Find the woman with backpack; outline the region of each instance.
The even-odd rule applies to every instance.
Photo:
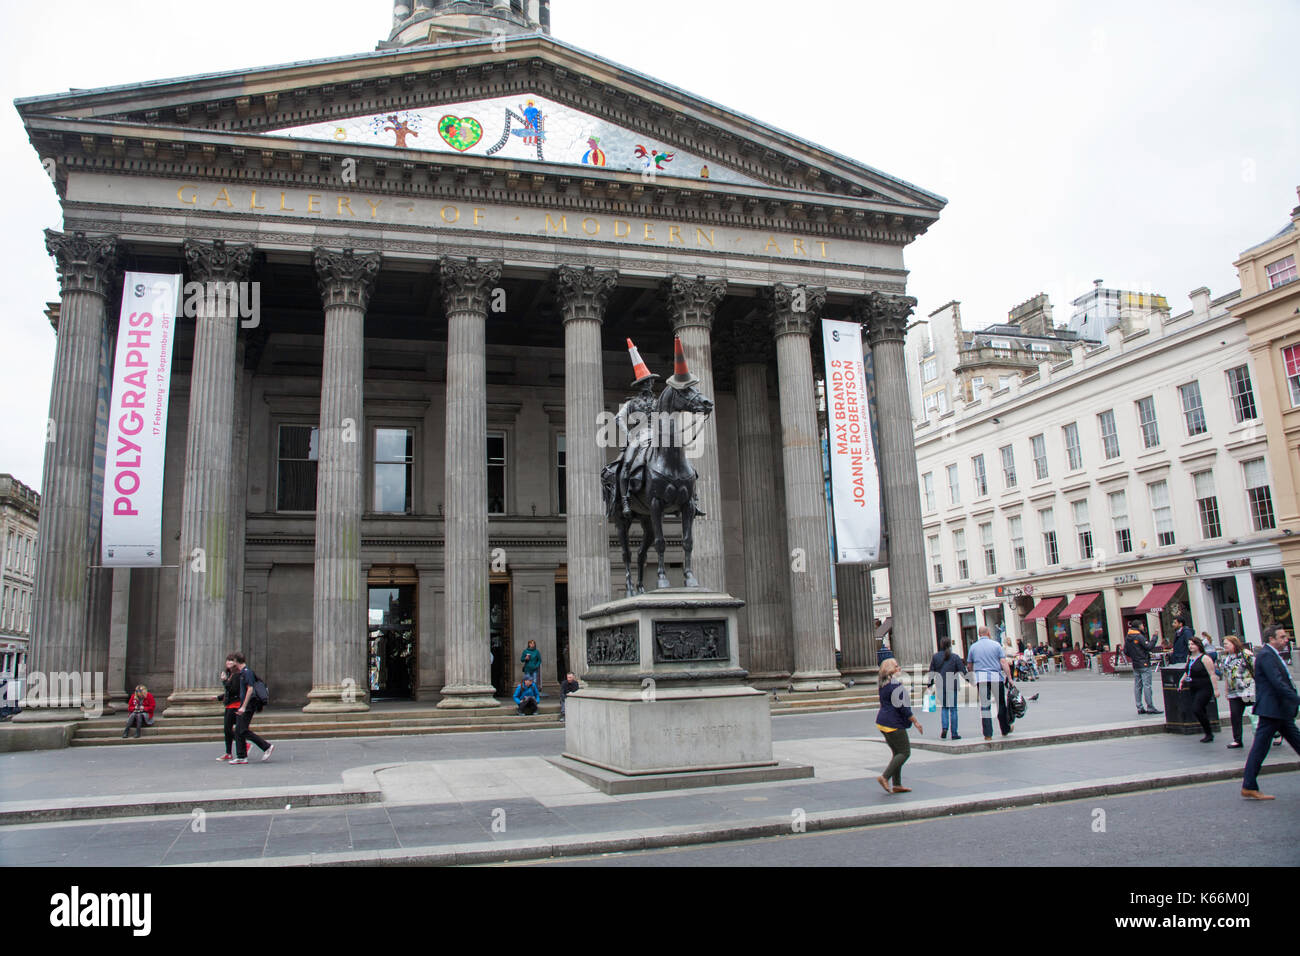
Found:
[[[883,734],[892,754],[891,760],[884,772],[876,779],[885,792],[895,794],[911,792],[909,788],[903,787],[901,781],[901,767],[910,756],[910,746],[907,730],[909,724],[915,727],[919,733],[923,733],[921,725],[908,705],[908,695],[906,689],[898,679],[900,668],[897,659],[892,658],[881,663],[878,676],[880,707],[876,717],[876,726]]]
[[[259,695],[257,685],[261,683],[253,671],[247,664],[243,653],[236,651],[229,656],[238,670],[238,706],[236,710],[236,724],[235,728],[236,756],[229,763],[233,765],[247,764],[248,741],[251,741],[263,750],[262,760],[266,762],[271,756],[274,746],[252,731],[250,726],[253,717],[263,706],[262,697]],[[262,693],[265,693],[265,685],[262,685]]]
[[[1228,749],[1242,749],[1243,716],[1246,705],[1255,702],[1253,655],[1243,641],[1235,635],[1227,635],[1224,639],[1224,651],[1218,663],[1224,679],[1226,695],[1229,703],[1233,742],[1227,745]]]
[[[945,636],[940,643],[940,651],[933,656],[930,666],[930,676],[927,686],[934,687],[937,678],[941,686],[938,693],[941,718],[941,739],[947,739],[950,729],[954,740],[961,740],[958,730],[958,697],[959,675],[968,674],[964,660],[958,655],[952,653],[951,648],[952,640]]]

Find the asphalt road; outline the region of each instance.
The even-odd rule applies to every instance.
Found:
[[[1263,775],[1260,786],[1278,799],[1266,803],[1242,800],[1238,781],[1216,783],[899,824],[666,850],[625,853],[521,865],[647,867],[683,867],[874,866],[882,864],[909,866],[1173,866],[1300,866],[1300,774]],[[1189,839],[1192,825],[1199,832]]]

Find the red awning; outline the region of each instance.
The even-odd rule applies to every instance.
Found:
[[[1081,617],[1083,613],[1093,602],[1099,596],[1098,592],[1077,595],[1060,613],[1059,617],[1070,618],[1074,618]]]
[[[1151,589],[1135,609],[1137,613],[1163,610],[1173,596],[1182,586],[1183,582],[1157,584]]]
[[[1031,622],[1047,617],[1058,604],[1064,599],[1060,597],[1042,599],[1023,619],[1026,622]]]

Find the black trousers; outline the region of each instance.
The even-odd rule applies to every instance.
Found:
[[[147,726],[146,713],[142,710],[137,710],[129,713],[127,727],[128,731],[134,727],[137,731]]]
[[[226,751],[227,755],[232,753],[235,739],[235,729],[237,716],[236,712],[236,708],[228,708],[224,710],[223,726]]]
[[[236,725],[236,756],[241,759],[247,759],[249,741],[257,745],[261,750],[265,751],[269,749],[269,744],[249,728],[254,715],[253,710],[247,710],[242,714],[237,714]]]
[[[1243,716],[1247,702],[1240,698],[1234,697],[1228,698],[1233,739],[1235,743],[1242,744]]]
[[[538,708],[537,701],[531,697],[524,697],[518,704],[518,714],[523,715],[532,715],[538,713]]]
[[[1012,722],[1007,708],[1006,685],[1005,681],[999,681],[997,685],[998,714],[997,718],[1000,731],[1003,736],[1009,734],[1012,728]],[[987,713],[991,706],[993,698],[993,684],[985,682],[977,684],[982,713]],[[982,730],[985,737],[992,737],[992,717],[982,717]]]
[[[1203,684],[1193,684],[1192,691],[1193,695],[1192,710],[1193,715],[1200,724],[1206,737],[1213,737],[1209,708],[1210,702],[1214,699],[1213,690],[1208,681]]]

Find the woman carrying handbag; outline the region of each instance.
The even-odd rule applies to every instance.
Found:
[[[1180,687],[1190,690],[1193,695],[1192,714],[1200,724],[1205,735],[1200,742],[1208,743],[1213,741],[1213,736],[1210,707],[1212,702],[1218,698],[1219,694],[1213,661],[1206,655],[1203,639],[1192,635],[1188,640],[1191,651],[1185,674],[1180,683]]]
[[[1219,667],[1224,678],[1226,694],[1230,709],[1233,742],[1227,745],[1228,749],[1242,749],[1243,716],[1246,706],[1255,700],[1253,656],[1242,640],[1235,635],[1227,635],[1224,639],[1224,654],[1220,656]]]

